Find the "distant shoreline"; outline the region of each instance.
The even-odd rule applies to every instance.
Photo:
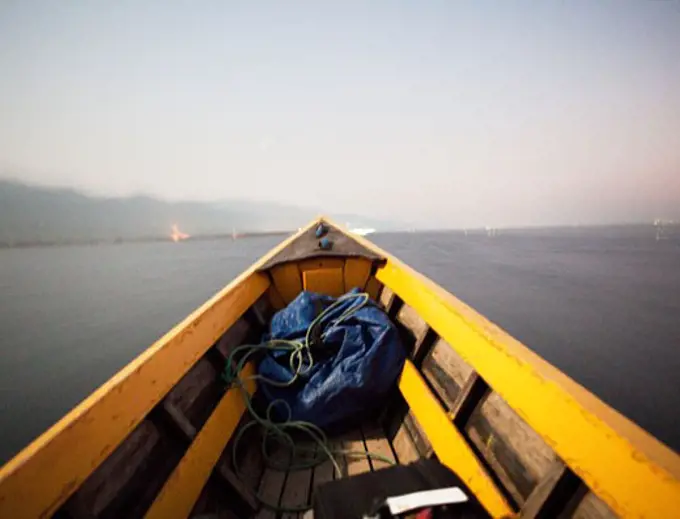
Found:
[[[253,231],[253,232],[209,234],[196,235],[183,239],[178,242],[174,242],[170,236],[154,236],[134,238],[94,239],[75,239],[53,240],[28,240],[12,242],[0,241],[0,249],[39,248],[57,247],[84,246],[115,245],[131,243],[158,243],[162,242],[171,243],[191,242],[196,241],[229,240],[274,236],[289,236],[294,231]]]
[[[378,234],[393,233],[409,233],[430,234],[449,233],[471,237],[479,237],[483,236],[493,238],[504,236],[513,236],[525,234],[531,235],[542,234],[548,232],[564,236],[600,233],[606,230],[630,230],[635,229],[643,232],[652,239],[659,240],[680,240],[680,221],[669,221],[662,224],[644,223],[629,223],[586,225],[568,225],[517,227],[477,227],[473,228],[381,230]],[[274,231],[252,231],[236,233],[214,233],[193,235],[175,242],[171,235],[130,238],[38,240],[25,240],[9,241],[0,239],[0,249],[38,248],[80,246],[112,245],[134,243],[159,243],[166,242],[171,243],[219,240],[229,240],[273,236],[284,237],[292,234],[296,230],[278,230]]]

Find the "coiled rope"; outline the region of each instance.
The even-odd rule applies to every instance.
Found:
[[[296,420],[292,420],[292,411],[286,401],[279,399],[271,401],[266,408],[263,416],[257,413],[252,404],[251,396],[247,390],[245,383],[250,380],[277,387],[289,387],[313,368],[312,342],[317,334],[324,318],[348,300],[355,300],[350,307],[339,316],[325,325],[319,336],[322,341],[330,331],[367,304],[370,298],[367,293],[349,293],[340,297],[314,319],[307,330],[304,340],[288,340],[274,339],[258,345],[244,345],[234,348],[228,356],[223,376],[225,382],[240,389],[246,408],[252,420],[244,424],[237,432],[232,443],[232,456],[235,472],[241,479],[243,475],[238,464],[239,444],[247,431],[258,426],[262,429],[261,440],[261,453],[267,468],[284,471],[293,471],[311,469],[330,459],[338,478],[342,478],[342,472],[335,456],[356,457],[365,457],[393,464],[394,460],[376,453],[331,448],[326,435],[322,429],[310,422]],[[289,352],[289,366],[293,375],[289,380],[283,381],[276,380],[257,374],[247,377],[241,377],[243,368],[250,358],[259,352],[272,352],[275,351]],[[271,439],[290,448],[287,464],[277,461],[268,451],[267,446]],[[291,507],[285,507],[278,504],[269,502],[256,492],[255,496],[262,505],[278,512],[292,513],[305,511],[309,508],[309,504]],[[292,436],[296,433],[308,437],[314,448],[296,444]],[[273,416],[276,409],[285,418],[277,420]]]

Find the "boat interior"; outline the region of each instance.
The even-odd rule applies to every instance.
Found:
[[[70,519],[197,517],[203,518],[302,517],[319,484],[425,458],[435,458],[456,471],[492,517],[614,517],[632,512],[642,517],[650,507],[676,506],[678,499],[678,456],[446,292],[361,238],[350,235],[325,219],[302,229],[208,301],[25,450],[0,473],[0,510],[20,511],[14,517],[55,517]],[[275,312],[289,303],[303,290],[338,296],[353,288],[364,291],[383,308],[397,328],[409,355],[400,378],[386,402],[372,416],[328,434],[326,445],[335,453],[331,460],[318,444],[304,437],[296,438],[295,449],[279,444],[263,445],[262,431],[252,426],[239,439],[239,431],[252,422],[240,390],[228,386],[222,376],[234,347],[260,343]],[[25,499],[27,490],[43,488],[36,499]],[[646,496],[632,495],[628,490],[648,488]],[[625,478],[610,469],[614,461]],[[246,391],[256,393],[256,383],[251,382]]]
[[[328,445],[333,452],[338,470],[317,444],[304,436],[296,437],[295,454],[285,445],[272,445],[265,460],[262,450],[262,431],[253,427],[234,450],[235,433],[226,443],[190,512],[189,517],[243,518],[248,517],[302,517],[304,510],[310,506],[314,488],[326,482],[388,467],[393,463],[407,464],[420,458],[436,456],[432,446],[397,387],[383,411],[370,418],[328,435]],[[58,517],[75,519],[155,516],[152,506],[157,504],[167,482],[197,436],[198,431],[219,427],[217,422],[213,422],[225,394],[225,384],[221,377],[229,352],[237,346],[259,341],[274,311],[270,294],[264,294],[205,354],[113,453],[61,508]],[[453,405],[471,372],[450,356],[445,344],[430,344],[432,351],[423,361],[425,372],[444,399]],[[415,314],[394,304],[389,290],[383,290],[381,304],[393,313],[404,342],[414,347],[418,339],[408,324],[426,330]],[[493,429],[480,412],[476,414],[471,431],[479,446],[484,447]],[[531,476],[520,471],[516,474],[519,487],[507,480],[520,504],[532,487]],[[305,456],[317,462],[309,468],[290,470]],[[242,413],[235,431],[251,420],[248,414]],[[420,347],[427,348],[434,335],[420,337]],[[521,465],[517,459],[504,460],[517,470]],[[176,488],[174,492],[183,492],[186,488]],[[158,517],[165,516],[160,508]]]

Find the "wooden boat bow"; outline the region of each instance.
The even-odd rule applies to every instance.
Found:
[[[320,467],[305,475],[289,474],[281,477],[262,469],[256,453],[249,453],[255,476],[249,481],[234,477],[228,445],[243,416],[243,406],[233,388],[226,391],[218,375],[230,348],[258,339],[273,312],[306,290],[337,296],[357,286],[381,304],[404,333],[411,353],[398,384],[398,393],[383,414],[361,428],[357,436],[333,440],[394,453],[400,463],[432,454],[459,474],[492,516],[551,517],[596,514],[629,517],[672,517],[680,508],[680,459],[678,455],[445,290],[363,238],[351,234],[326,218],[319,218],[283,242],[181,322],[0,469],[0,517],[26,518],[60,516],[75,519],[98,517],[189,517],[227,498],[230,517],[263,514],[253,496],[256,490],[276,494],[281,504],[307,498],[314,481],[328,480],[328,467]],[[380,469],[380,463],[344,461],[347,472]],[[332,248],[319,247],[318,225],[325,225]],[[220,485],[221,494],[216,498],[213,486]]]

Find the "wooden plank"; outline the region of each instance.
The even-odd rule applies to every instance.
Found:
[[[371,471],[370,464],[365,454],[366,451],[361,430],[357,428],[343,436],[342,448],[346,451],[345,458],[347,465],[347,475],[351,476]],[[353,452],[356,454],[349,454]]]
[[[218,461],[216,464],[215,472],[222,481],[223,485],[225,483],[235,491],[238,495],[248,506],[253,512],[259,508],[259,503],[255,497],[252,489],[247,486],[246,482],[240,478],[223,462]]]
[[[416,448],[418,453],[421,458],[429,458],[433,452],[433,448],[426,433],[419,424],[412,411],[410,410],[404,418],[404,425],[412,441]]]
[[[196,362],[268,287],[269,282],[266,276],[248,271],[226,287],[124,368],[24,450],[0,470],[0,517],[26,517],[49,516],[60,506],[141,421],[147,414]],[[63,455],[77,448],[78,456]]]
[[[470,417],[478,405],[485,397],[489,393],[490,389],[486,383],[477,373],[473,373],[469,378],[456,399],[451,410],[451,415],[456,425],[459,429],[464,429],[470,418]]]
[[[181,434],[190,442],[197,436],[197,428],[190,422],[186,416],[177,406],[167,399],[163,401],[163,402],[161,407],[167,416]]]
[[[312,481],[313,469],[311,468],[298,470],[289,470],[287,474],[285,484],[281,498],[281,507],[294,509],[307,506],[310,502],[309,492]],[[315,448],[314,444],[300,444],[304,448],[312,449],[308,455],[300,455],[296,457],[296,463],[312,460],[314,456]],[[284,512],[282,516],[285,519],[294,519],[300,516],[300,512]]]
[[[524,519],[549,519],[560,516],[573,498],[580,489],[581,483],[577,476],[560,460],[556,460],[546,475],[533,491],[522,507],[519,515]]]
[[[226,393],[177,466],[168,479],[145,516],[148,519],[175,518],[183,518],[188,516],[221,454],[235,429],[245,409],[241,391],[234,387]],[[248,364],[243,370],[240,378],[246,381],[247,391],[252,394],[256,388],[253,380],[246,380],[254,375],[255,371],[252,364]]]
[[[299,268],[301,272],[312,270],[339,269],[344,270],[345,258],[323,257],[315,258],[303,260],[298,263]]]
[[[305,290],[337,297],[344,293],[344,268],[345,260],[341,258],[332,258],[323,257],[304,260],[299,262],[298,266],[302,274],[303,286]]]
[[[426,355],[422,362],[421,372],[445,404],[448,409],[454,409],[456,401],[464,386],[473,372],[472,368],[464,363],[451,347],[440,339],[436,339],[429,355]],[[421,357],[417,355],[414,361],[415,366]]]
[[[330,268],[328,269],[323,269],[305,270],[303,273],[303,283],[305,290],[321,294],[337,297],[343,294],[344,290],[343,274],[343,270],[339,268]]]
[[[256,510],[259,506],[253,494],[253,486],[248,486],[245,475],[241,479],[230,469],[227,461],[230,457],[224,454],[229,454],[225,448],[221,457],[216,463],[215,472],[222,480],[225,483],[235,491],[252,510]],[[190,444],[197,435],[197,430],[182,411],[166,400],[163,403],[162,408],[165,412],[167,417],[175,427]]]
[[[301,274],[296,263],[292,262],[275,266],[270,270],[270,274],[277,290],[286,304],[292,301],[302,290],[302,285]]]
[[[423,339],[429,327],[425,321],[409,306],[405,304],[402,304],[398,311],[396,318],[408,329],[410,330],[418,343]]]
[[[386,307],[386,312],[390,318],[395,322],[399,313],[404,304],[403,300],[397,295],[393,294],[388,303]],[[415,342],[415,334],[411,333]],[[404,326],[409,332],[410,330]]]
[[[619,517],[605,502],[592,492],[588,492],[580,500],[571,516],[572,519],[613,519]],[[665,517],[677,517],[677,515],[673,514]]]
[[[218,478],[211,477],[203,489],[199,498],[195,506],[192,510],[189,516],[194,519],[239,519],[252,516],[252,514],[239,508],[229,493],[224,491],[223,487],[218,480]]]
[[[467,428],[471,439],[473,430],[480,436],[480,451],[490,463],[499,475],[506,474],[521,495],[517,502],[522,503],[534,489],[538,482],[542,480],[555,462],[555,455],[551,447],[545,444],[541,437],[527,425],[497,393],[491,392],[481,403],[470,418]],[[503,467],[500,472],[496,466]]]
[[[371,261],[365,258],[354,258],[350,257],[345,260],[344,271],[344,291],[347,292],[354,288],[358,288],[361,292],[364,290],[371,273],[372,263]]]
[[[207,358],[203,357],[193,366],[171,390],[163,400],[185,414],[191,414],[192,407],[201,400],[201,395],[216,385],[218,378],[218,374],[215,368]],[[213,399],[213,405],[217,404]]]
[[[430,442],[439,460],[458,474],[465,482],[481,503],[493,517],[503,517],[514,512],[492,480],[463,437],[450,420],[448,415],[428,388],[426,383],[411,362],[407,360],[399,381],[399,387],[410,408]]]
[[[244,317],[242,317],[236,321],[232,327],[224,333],[215,346],[216,349],[224,359],[227,359],[229,355],[235,347],[243,344],[253,332],[253,328],[258,328],[257,324],[254,325]]]
[[[314,489],[323,484],[334,480],[335,474],[335,469],[333,463],[329,457],[315,468],[313,476],[313,481],[312,485]],[[329,448],[333,451],[336,447],[333,442],[329,442]],[[317,451],[317,456],[322,456],[320,447]]]
[[[425,333],[419,338],[415,346],[413,360],[414,365],[420,369],[423,365],[426,358],[430,356],[435,346],[439,339],[438,335],[428,326]]]
[[[268,467],[264,471],[260,484],[259,495],[263,502],[276,507],[279,506],[286,477],[286,471]],[[281,464],[287,462],[289,453],[284,449],[279,447],[271,453],[271,458],[274,463]],[[256,516],[259,519],[274,519],[277,515],[275,511],[269,507],[263,504]]]
[[[236,458],[233,458],[234,451],[233,448],[234,436],[230,441],[222,456],[221,462],[228,467],[233,467],[238,476],[251,493],[255,493],[259,487],[265,467],[264,465],[265,461],[262,454],[261,447],[263,429],[257,426],[253,426],[245,437],[244,436],[237,447]],[[248,414],[244,414],[241,423],[237,428],[237,432],[241,428],[252,422],[253,418]]]
[[[386,309],[390,306],[394,293],[388,286],[384,286],[379,296],[379,301],[382,306]],[[382,283],[375,277],[373,278],[379,283]]]
[[[367,423],[362,426],[362,432],[366,449],[371,454],[378,454],[392,461],[392,463],[373,457],[369,458],[370,467],[373,471],[392,466],[395,462],[394,455],[389,441],[386,436],[383,428],[376,423]]]
[[[376,277],[413,307],[450,346],[483,377],[486,381],[555,451],[560,458],[568,462],[572,470],[620,516],[667,517],[680,508],[680,457],[634,424],[620,415],[572,380],[441,288],[389,256],[386,265],[378,270]],[[639,492],[640,487],[650,490],[643,493]],[[588,441],[575,441],[577,437]]]
[[[139,470],[143,470],[144,465],[148,464],[149,456],[160,440],[160,436],[158,430],[150,420],[144,420],[136,428],[112,454],[86,481],[65,505],[69,512],[74,518],[95,517],[99,516],[124,490]]]
[[[374,301],[379,301],[383,285],[374,277],[370,277],[365,286],[365,290]]]
[[[392,442],[392,446],[396,454],[398,463],[403,464],[408,464],[417,460],[420,459],[420,454],[416,446],[407,429],[406,425],[402,421],[402,423],[397,430]]]
[[[346,456],[342,452],[345,448],[342,440],[340,436],[340,438],[333,438],[330,442],[335,461],[338,466],[340,473],[336,471],[334,466],[333,475],[335,479],[341,479],[348,476],[348,462]]]
[[[260,326],[266,328],[268,325],[273,315],[275,310],[272,306],[269,298],[267,294],[264,294],[252,305],[250,309],[255,317],[255,319]]]
[[[179,448],[177,442],[161,434],[161,440],[144,465],[144,469],[135,474],[134,480],[130,482],[124,492],[119,493],[110,507],[103,512],[101,517],[132,517],[137,518],[142,517],[160,491],[165,482],[179,462],[183,453],[183,449]]]
[[[486,441],[480,434],[478,429],[473,425],[474,417],[467,432],[470,444],[473,448],[476,447],[476,453],[480,459],[485,463],[490,475],[494,480],[499,489],[503,492],[504,497],[516,508],[520,508],[524,504],[525,498],[513,479],[496,457],[495,453],[496,443],[494,436],[490,435],[486,437]]]
[[[269,301],[274,310],[278,311],[284,308],[286,304],[283,298],[279,293],[275,286],[271,285],[267,292],[269,297]]]

